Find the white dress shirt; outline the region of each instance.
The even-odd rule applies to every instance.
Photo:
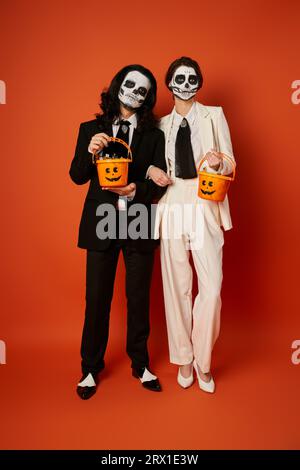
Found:
[[[175,147],[177,134],[182,121],[185,118],[188,122],[190,128],[191,134],[191,142],[195,163],[197,171],[200,163],[200,162],[203,157],[204,153],[202,146],[201,133],[201,128],[197,120],[196,106],[194,102],[186,116],[179,115],[174,109],[174,116],[171,128],[168,144],[168,156],[167,156],[169,163],[171,172],[171,176],[175,176]],[[223,167],[222,161],[217,171],[209,166],[207,162],[204,162],[201,166],[201,170],[205,169],[206,172],[221,174]],[[145,176],[149,178],[149,170],[154,166],[150,165]]]
[[[136,129],[137,125],[137,119],[136,114],[134,114],[129,117],[130,118],[124,119],[121,116],[120,118],[115,120],[115,121],[112,125],[113,137],[116,137],[117,134],[120,126],[119,123],[120,120],[128,121],[130,123],[129,130],[129,146],[131,145],[134,129]],[[88,148],[89,153],[93,153],[90,149],[90,144]],[[100,152],[98,151],[98,153],[102,153]]]
[[[199,124],[195,123],[196,119],[195,107],[194,102],[186,116],[182,116],[175,111],[170,134],[168,145],[168,158],[172,176],[175,176],[175,146],[177,134],[180,126],[184,117],[188,122],[191,133],[191,141],[193,152],[196,167],[197,169],[200,162],[201,155],[203,154],[202,147]]]
[[[172,176],[175,176],[175,146],[177,134],[180,126],[184,117],[188,122],[191,133],[191,142],[195,163],[196,169],[198,170],[199,165],[204,153],[202,146],[201,133],[201,128],[198,123],[196,117],[196,107],[194,102],[186,116],[178,114],[175,109],[168,145],[168,158],[170,166]],[[221,173],[222,167],[222,163],[220,163],[220,167],[217,171],[211,168],[208,164],[204,165],[206,171],[214,173]]]
[[[168,148],[169,152],[167,157],[169,161],[172,176],[175,175],[175,145],[177,133],[181,123],[184,117],[180,115],[175,111],[175,116],[173,121],[170,135]],[[191,131],[191,139],[194,157],[195,159],[195,148],[201,146],[201,142],[195,140],[195,136],[196,132],[194,131],[192,134],[192,124],[194,124],[195,118],[194,103],[189,112],[185,117],[188,121]],[[147,178],[150,178],[149,171],[155,165],[150,165],[147,170],[146,175]],[[194,139],[192,138],[194,133]]]
[[[128,145],[130,146],[132,141],[133,135],[133,133],[137,126],[137,119],[136,114],[132,114],[129,118],[125,119],[121,117],[113,123],[112,128],[113,132],[113,136],[116,137],[117,134],[120,126],[119,124],[119,120],[122,120],[127,121],[130,123],[129,130],[129,134]],[[128,201],[132,201],[135,195],[135,190],[127,196],[119,196],[118,203],[118,209],[121,210],[125,210],[126,208],[126,202]]]
[[[127,121],[130,123],[129,130],[129,146],[130,146],[132,141],[134,129],[136,129],[137,125],[137,117],[135,113],[128,118],[125,119],[121,117],[114,122],[112,126],[113,133],[113,137],[116,137],[117,134],[120,126],[119,124],[119,120],[122,120]]]

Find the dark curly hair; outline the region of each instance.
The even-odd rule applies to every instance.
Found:
[[[113,78],[107,90],[104,90],[101,94],[101,101],[99,105],[103,113],[97,113],[96,116],[97,120],[105,127],[111,125],[114,120],[119,117],[120,111],[120,103],[118,97],[120,87],[126,75],[131,71],[138,71],[148,78],[151,84],[151,87],[142,106],[135,110],[138,119],[137,130],[144,130],[156,127],[157,120],[152,112],[156,102],[157,90],[157,85],[156,80],[150,70],[138,64],[133,64],[124,67]]]
[[[171,63],[167,71],[165,78],[165,83],[168,88],[169,88],[169,84],[172,79],[173,75],[177,68],[183,65],[186,66],[194,68],[196,74],[199,81],[199,89],[202,87],[203,83],[203,76],[198,63],[194,60],[189,57],[183,56],[182,56]]]

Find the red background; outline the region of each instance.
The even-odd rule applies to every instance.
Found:
[[[0,365],[1,448],[157,448],[299,448],[299,367],[291,363],[292,342],[300,337],[299,302],[299,107],[291,102],[291,83],[299,77],[299,28],[300,6],[298,1],[228,1],[175,3],[168,1],[137,2],[61,1],[14,1],[0,3],[1,26],[0,77],[7,85],[7,103],[0,106],[1,132],[1,305],[0,338],[7,343],[7,365]],[[169,365],[158,255],[152,287],[152,332],[150,342],[152,365],[165,388],[162,394],[150,394],[131,378],[129,361],[125,353],[125,330],[126,322],[123,259],[119,264],[111,318],[111,330],[106,370],[96,396],[88,402],[81,402],[75,394],[76,383],[80,376],[79,348],[84,309],[85,253],[76,248],[78,224],[87,186],[76,187],[67,176],[80,122],[91,119],[98,108],[99,93],[121,67],[130,63],[141,63],[151,69],[157,78],[159,87],[157,115],[167,114],[172,106],[172,98],[162,82],[169,62],[182,55],[188,55],[199,61],[204,75],[204,86],[197,96],[203,104],[223,106],[230,126],[239,175],[229,191],[234,229],[225,235],[222,331],[214,353],[213,369],[218,391],[213,397],[200,392],[196,384],[186,392],[176,385],[176,367]]]

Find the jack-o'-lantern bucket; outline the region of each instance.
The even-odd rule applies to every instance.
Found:
[[[225,198],[231,182],[235,179],[236,166],[233,160],[224,153],[220,153],[223,159],[227,160],[231,164],[232,168],[232,176],[228,176],[211,173],[204,171],[200,171],[201,166],[206,158],[206,154],[202,159],[199,165],[198,170],[199,179],[198,188],[198,195],[200,198],[214,201],[218,202],[222,202]]]
[[[102,156],[94,155],[94,163],[96,164],[100,186],[105,187],[122,187],[127,185],[128,181],[128,165],[132,160],[132,153],[130,148],[128,144],[122,140],[115,137],[111,137],[111,142],[118,142],[125,146],[128,152],[127,158],[114,156]]]

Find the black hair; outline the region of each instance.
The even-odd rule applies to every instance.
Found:
[[[194,68],[196,74],[199,81],[199,89],[202,87],[203,83],[203,77],[198,63],[194,60],[189,57],[183,56],[182,56],[171,63],[167,71],[165,78],[165,83],[168,88],[169,88],[169,84],[172,79],[173,75],[177,68],[183,65],[186,66]]]
[[[96,116],[99,122],[105,126],[111,125],[114,120],[119,117],[120,111],[120,102],[118,96],[121,85],[126,75],[131,71],[137,71],[141,73],[149,79],[151,86],[148,92],[145,100],[141,107],[136,109],[137,118],[138,122],[137,126],[137,130],[143,130],[152,128],[157,125],[157,121],[153,113],[153,109],[156,103],[157,89],[157,85],[156,80],[150,70],[138,64],[133,64],[124,67],[114,76],[107,90],[104,90],[101,94],[101,100],[99,106],[103,113],[97,113]]]

